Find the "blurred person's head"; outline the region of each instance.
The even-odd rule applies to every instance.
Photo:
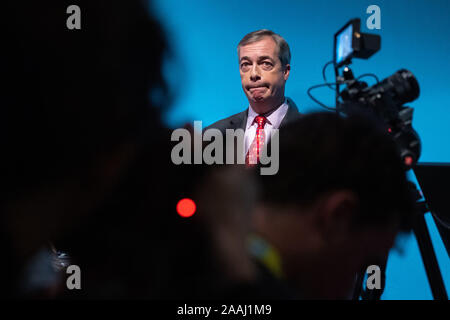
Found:
[[[286,41],[279,35],[269,30],[263,29],[248,34],[238,43],[238,50],[239,68],[240,72],[242,87],[253,109],[258,113],[267,113],[281,105],[285,98],[285,85],[290,73],[290,62],[291,56],[289,47]]]
[[[1,188],[4,236],[11,244],[11,249],[19,260],[31,254],[49,238],[54,239],[78,223],[80,216],[87,215],[109,195],[140,152],[141,142],[149,138],[157,140],[161,131],[160,113],[156,100],[149,100],[151,89],[167,101],[166,89],[161,72],[162,60],[167,47],[161,27],[150,15],[149,8],[140,1],[128,1],[120,4],[102,0],[91,1],[7,2],[3,4],[6,15],[2,18],[3,48],[0,54],[3,77],[7,80],[1,90],[2,107],[0,119],[0,134],[2,153],[0,172],[2,177]],[[80,7],[81,29],[68,30],[65,22],[71,14],[65,12],[73,3]]]
[[[363,116],[341,117],[333,113],[312,113],[287,126],[280,134],[280,168],[278,174],[271,176],[261,176],[262,194],[254,218],[255,231],[270,242],[279,252],[282,262],[282,269],[287,280],[299,289],[301,295],[307,298],[347,298],[351,292],[356,273],[387,255],[398,232],[409,230],[414,210],[414,204],[401,159],[398,153],[395,143],[383,127]]]
[[[241,166],[229,165],[212,167],[201,181],[198,192],[200,206],[199,211],[199,218],[204,225],[214,249],[218,266],[226,281],[230,284],[254,280],[255,270],[246,249],[247,239],[251,226],[251,213],[254,208],[256,197],[256,183],[253,177],[247,169]]]
[[[223,298],[232,293],[238,287],[256,282],[257,276],[254,264],[247,252],[247,237],[250,231],[251,213],[255,203],[255,182],[249,171],[239,166],[184,166],[174,166],[173,171],[178,179],[171,183],[173,187],[171,194],[172,203],[169,210],[164,213],[169,216],[164,231],[157,239],[160,254],[160,258],[168,259],[165,270],[159,270],[161,282],[158,286],[157,297],[182,298],[197,298],[206,299]],[[182,217],[175,210],[178,201],[186,198],[191,199],[195,204],[195,213],[188,217]],[[237,293],[252,296],[256,292]]]

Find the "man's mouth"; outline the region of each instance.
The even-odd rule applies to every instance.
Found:
[[[261,93],[267,90],[267,86],[261,85],[263,86],[260,86],[248,87],[248,91],[253,94],[256,93]]]
[[[265,85],[260,85],[258,86],[249,86],[248,85],[247,90],[252,91],[258,89],[265,89],[269,86]]]
[[[260,101],[258,100],[262,100],[268,89],[268,87],[263,85],[262,86],[258,86],[250,87],[248,89],[249,92],[253,98],[254,99]]]

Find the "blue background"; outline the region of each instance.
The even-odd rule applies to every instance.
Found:
[[[153,2],[153,7],[169,36],[174,56],[166,63],[165,74],[176,99],[165,119],[170,127],[177,127],[194,120],[203,120],[203,127],[243,110],[249,105],[241,87],[237,60],[236,45],[246,33],[263,28],[268,28],[282,35],[290,45],[292,55],[290,76],[286,88],[286,95],[294,99],[301,112],[321,110],[307,97],[306,90],[312,85],[322,83],[321,71],[324,63],[332,59],[334,33],[350,19],[360,17],[362,31],[379,34],[382,38],[382,49],[368,60],[354,60],[352,68],[356,75],[373,71],[381,80],[403,67],[412,71],[419,81],[421,91],[419,99],[408,105],[415,108],[413,125],[422,139],[422,162],[450,162],[450,82],[448,78],[450,74],[450,0],[392,0],[388,1],[342,0],[253,1],[221,0],[159,0]],[[387,285],[382,299],[431,299],[431,293],[415,238],[411,235],[398,240],[398,246],[404,251],[392,250],[387,270]],[[427,219],[447,289],[450,290],[450,262],[431,217],[427,214]],[[365,12],[369,5],[378,5],[381,10],[381,30],[367,30],[366,20],[370,15]],[[317,98],[329,105],[333,105],[333,92],[326,87],[313,92]],[[334,80],[331,67],[327,73],[329,80]]]

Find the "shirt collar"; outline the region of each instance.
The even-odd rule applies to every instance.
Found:
[[[288,108],[287,100],[285,98],[285,100],[282,105],[281,105],[273,112],[267,117],[267,123],[271,124],[272,125],[274,129],[278,129],[284,116],[286,115]],[[259,115],[259,114],[254,111],[251,106],[250,104],[249,107],[247,121],[246,130],[250,128],[254,123],[254,121],[255,117]]]

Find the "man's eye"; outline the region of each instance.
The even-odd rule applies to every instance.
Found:
[[[262,63],[264,64],[262,65],[267,66],[272,66],[272,63],[266,61]]]
[[[245,67],[249,66],[249,63],[245,62],[241,64],[241,67]]]

